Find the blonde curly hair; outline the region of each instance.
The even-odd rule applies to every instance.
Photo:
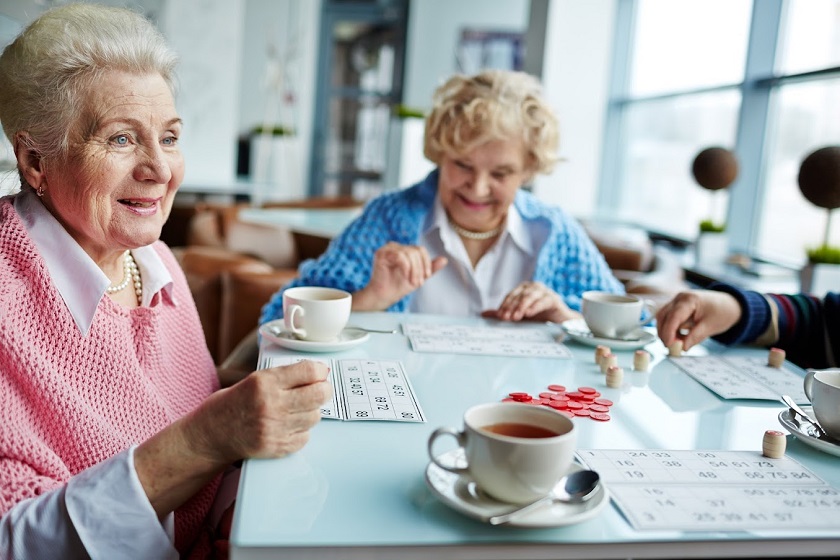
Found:
[[[489,141],[509,139],[520,136],[527,150],[526,169],[532,174],[550,172],[558,160],[557,152],[559,139],[557,118],[542,97],[541,85],[537,79],[523,72],[488,70],[472,76],[457,75],[450,78],[434,92],[433,109],[425,120],[424,155],[438,166],[445,154],[464,154]]]

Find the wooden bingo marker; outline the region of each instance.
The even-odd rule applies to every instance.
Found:
[[[762,451],[763,455],[769,458],[780,458],[784,456],[786,448],[786,438],[783,432],[775,430],[768,430],[764,433],[762,445]]]
[[[683,350],[683,340],[678,339],[668,346],[668,353],[669,357],[678,357],[682,356]]]
[[[776,368],[780,368],[783,366],[786,356],[786,354],[784,350],[777,348],[772,348],[769,350],[768,361],[768,366]]]
[[[621,387],[623,380],[624,372],[622,368],[616,365],[608,367],[606,374],[606,384],[608,387],[615,388]]]
[[[635,371],[646,372],[649,370],[650,364],[650,355],[647,351],[643,350],[637,350],[634,354],[633,364],[633,368]]]

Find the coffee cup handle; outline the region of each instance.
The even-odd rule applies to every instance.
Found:
[[[457,430],[453,428],[443,427],[435,430],[429,437],[427,448],[430,459],[435,465],[442,469],[459,474],[466,474],[468,471],[468,467],[458,467],[451,465],[447,465],[442,463],[435,454],[433,450],[434,443],[438,437],[448,435],[454,437],[458,443],[459,447],[463,448],[466,440],[466,436],[465,432]]]
[[[814,376],[817,372],[813,370],[808,370],[805,377],[803,381],[803,385],[804,391],[809,400],[812,400],[812,391],[814,380]]]
[[[642,299],[642,314],[638,321],[638,327],[642,327],[648,323],[653,319],[655,315],[654,311],[655,307],[655,302],[651,300],[647,299]]]
[[[286,315],[284,317],[284,322],[287,330],[298,336],[306,337],[306,330],[295,326],[295,318],[298,314],[302,318],[305,314],[305,310],[301,306],[292,304],[288,308]]]

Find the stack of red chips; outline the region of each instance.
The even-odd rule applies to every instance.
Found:
[[[548,391],[542,392],[535,397],[526,392],[511,392],[502,402],[518,402],[536,405],[548,406],[570,417],[587,417],[599,421],[610,421],[608,412],[613,403],[610,399],[601,398],[601,394],[595,389],[591,387],[578,387],[576,391],[567,391],[565,386],[552,384],[547,387]]]

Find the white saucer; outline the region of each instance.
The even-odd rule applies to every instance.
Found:
[[[560,326],[563,330],[571,339],[583,344],[590,346],[604,345],[617,350],[633,350],[648,345],[656,340],[656,335],[641,328],[631,334],[634,339],[628,340],[600,337],[595,336],[590,330],[583,319],[571,319],[563,322]]]
[[[317,353],[336,352],[345,350],[361,344],[369,339],[369,334],[362,330],[351,328],[345,328],[334,341],[318,342],[298,339],[294,334],[284,330],[284,320],[274,320],[260,326],[259,331],[263,337],[280,346],[297,351]]]
[[[792,413],[789,408],[780,412],[778,416],[779,422],[803,443],[821,451],[840,457],[840,445],[816,438],[800,430],[798,426],[792,420]],[[802,407],[804,412],[814,417],[812,409]]]
[[[508,512],[517,506],[498,501],[488,496],[480,490],[469,476],[456,474],[445,470],[430,462],[425,473],[426,482],[432,493],[448,506],[459,512],[486,523],[490,517]],[[515,518],[504,525],[509,526],[531,528],[556,527],[574,524],[587,520],[597,515],[609,502],[609,493],[602,482],[589,500],[579,504],[553,504]],[[446,464],[464,464],[463,449],[459,448],[443,453],[439,458]],[[573,464],[570,472],[584,469],[579,465]]]

